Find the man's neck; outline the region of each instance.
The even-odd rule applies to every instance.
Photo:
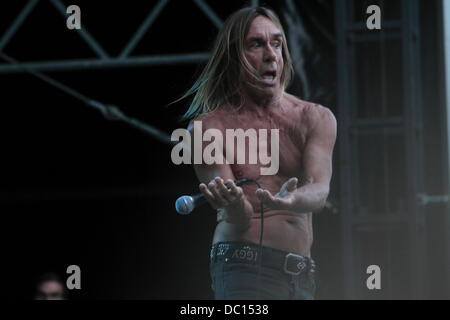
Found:
[[[283,95],[283,90],[280,88],[276,88],[276,89],[261,93],[251,92],[253,91],[244,92],[244,98],[247,104],[257,107],[267,109],[279,107],[281,103],[281,99]]]

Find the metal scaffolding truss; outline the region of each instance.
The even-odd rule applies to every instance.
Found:
[[[426,199],[431,202],[434,198],[425,198],[422,193],[424,189],[423,176],[423,130],[420,100],[422,93],[420,67],[421,61],[419,18],[420,6],[418,0],[401,0],[401,14],[386,23],[387,28],[376,37],[366,32],[364,24],[354,22],[353,12],[356,1],[338,0],[335,4],[337,38],[338,98],[340,145],[340,173],[342,177],[349,177],[340,181],[340,206],[342,229],[342,249],[345,298],[353,298],[368,294],[364,287],[359,286],[356,274],[365,267],[367,252],[363,250],[362,239],[370,234],[376,234],[387,239],[388,249],[383,254],[388,261],[392,243],[388,235],[400,230],[405,230],[403,237],[410,247],[402,247],[398,244],[397,250],[405,250],[407,258],[399,266],[409,265],[410,274],[408,279],[409,293],[412,299],[424,298],[426,285],[424,277],[426,266],[422,253],[426,251],[425,211],[423,205]],[[403,64],[395,70],[390,70],[391,73],[401,70],[402,82],[401,100],[403,105],[401,116],[388,115],[378,116],[371,119],[361,118],[356,111],[358,107],[357,86],[358,81],[367,81],[358,75],[356,62],[359,54],[366,53],[374,47],[364,47],[366,51],[358,50],[360,45],[376,41],[380,47],[387,46],[386,41],[395,39],[401,48],[398,54]],[[405,206],[396,212],[392,209],[380,209],[372,204],[371,213],[361,202],[360,183],[362,174],[367,175],[361,168],[371,165],[381,167],[382,163],[375,163],[373,159],[360,160],[363,150],[360,146],[359,139],[368,133],[380,137],[388,133],[405,138],[400,146],[405,150],[402,156],[407,179],[401,186],[405,191],[403,195]],[[383,292],[385,299],[394,297],[394,271],[386,279],[387,287]],[[381,85],[382,105],[387,103],[387,87]],[[385,193],[382,198],[387,200],[390,194]],[[388,143],[383,141],[384,147]],[[391,270],[395,268],[392,263]]]
[[[84,59],[60,60],[55,60],[35,62],[22,62],[14,65],[6,63],[0,64],[0,73],[15,73],[24,72],[24,69],[32,69],[42,71],[48,71],[101,68],[112,68],[136,66],[146,66],[170,64],[170,65],[186,63],[198,63],[207,60],[209,53],[207,52],[178,53],[155,55],[131,56],[133,51],[139,42],[153,24],[170,0],[159,0],[121,51],[118,56],[113,57],[104,50],[101,45],[84,27],[78,30],[78,33],[81,37],[97,56],[96,58]],[[0,53],[13,38],[17,31],[35,8],[40,0],[29,0],[22,10],[0,38]],[[193,0],[192,2],[198,7],[217,29],[221,27],[223,22],[205,0]],[[49,0],[54,7],[66,18],[66,6],[59,0]],[[260,2],[257,0],[252,0],[252,5],[257,6]]]

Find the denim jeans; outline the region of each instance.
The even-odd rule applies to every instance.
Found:
[[[215,299],[224,300],[313,300],[315,292],[314,268],[306,268],[298,275],[294,275],[287,273],[281,268],[273,268],[276,262],[283,266],[283,261],[272,261],[275,259],[280,260],[280,254],[274,255],[273,250],[287,254],[289,253],[278,250],[264,247],[262,263],[258,282],[258,264],[245,261],[239,261],[239,259],[230,259],[221,257],[212,259],[210,266],[210,273]],[[238,245],[249,245],[253,248],[259,248],[258,245],[240,242],[227,242],[232,244],[231,249],[239,248]]]

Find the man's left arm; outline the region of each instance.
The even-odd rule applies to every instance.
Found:
[[[336,139],[337,126],[335,117],[329,109],[324,107],[318,107],[320,108],[312,120],[312,127],[308,135],[303,155],[303,164],[306,181],[300,181],[301,187],[297,187],[298,179],[294,177],[285,182],[277,194],[273,195],[267,190],[258,189],[257,194],[258,198],[263,201],[266,206],[275,209],[288,210],[300,213],[304,213],[317,211],[324,207],[329,193],[329,189],[332,172],[332,155]]]

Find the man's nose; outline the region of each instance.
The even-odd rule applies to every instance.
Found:
[[[274,49],[269,45],[267,45],[265,50],[264,51],[264,60],[265,62],[269,62],[276,61],[276,55]]]

